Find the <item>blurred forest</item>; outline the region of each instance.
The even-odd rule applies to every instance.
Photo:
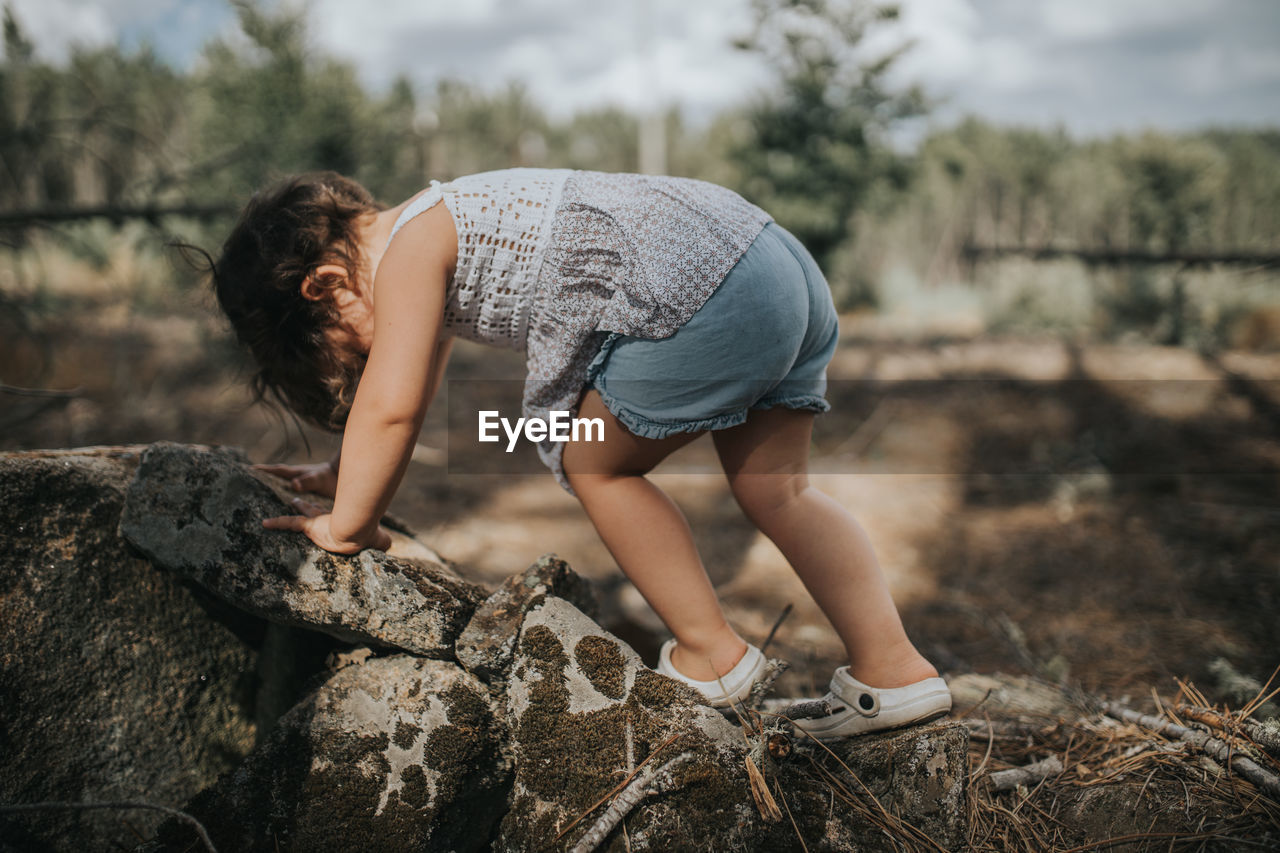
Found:
[[[988,246],[1182,253],[1275,253],[1280,224],[1280,129],[1145,133],[1076,141],[1066,131],[999,127],[975,118],[929,133],[911,154],[894,149],[887,136],[903,119],[926,115],[932,103],[923,91],[892,89],[885,76],[906,46],[870,58],[862,48],[868,31],[894,27],[895,8],[865,4],[758,2],[755,26],[737,45],[763,54],[775,71],[775,86],[695,127],[673,108],[665,118],[667,172],[722,182],[763,206],[802,238],[824,265],[841,308],[948,320],[961,331],[1064,331],[1111,337],[1127,335],[1208,346],[1275,342],[1252,316],[1279,302],[1272,268],[1265,264],[1096,266],[1065,257],[1047,264],[1014,257],[976,263],[965,247]],[[177,234],[213,249],[237,206],[274,176],[325,167],[352,175],[393,205],[434,179],[514,165],[634,171],[639,163],[640,118],[618,108],[599,108],[556,121],[517,82],[492,92],[447,79],[422,92],[402,77],[386,91],[368,92],[351,65],[310,49],[304,12],[266,10],[241,1],[237,37],[210,40],[192,71],[174,70],[149,49],[79,48],[60,66],[41,61],[13,10],[6,8],[0,85],[0,211],[4,219],[0,290],[6,300],[39,311],[75,294],[127,299],[136,308],[166,304],[196,277],[164,254],[165,238]],[[90,209],[152,215],[34,224],[23,213]],[[197,219],[162,213],[195,206],[226,211]]]
[[[734,187],[798,235],[823,265],[841,313],[841,344],[828,369],[833,413],[814,422],[812,469],[819,485],[866,523],[913,641],[947,673],[1008,671],[1140,700],[1184,677],[1238,710],[1261,693],[1276,665],[1280,535],[1280,123],[1261,115],[1257,128],[1135,133],[1083,139],[1061,129],[998,126],[977,117],[930,129],[908,150],[901,130],[923,124],[938,105],[929,93],[895,85],[892,69],[909,44],[873,51],[897,30],[896,9],[860,0],[752,0],[754,20],[736,45],[767,60],[773,84],[717,115],[694,121],[674,107],[663,115],[665,171]],[[338,439],[299,424],[305,448],[249,394],[247,356],[237,351],[200,274],[166,246],[174,236],[215,251],[247,197],[275,177],[323,167],[352,175],[393,206],[435,180],[516,165],[636,172],[652,158],[654,117],[606,107],[557,118],[517,81],[494,91],[451,79],[369,90],[352,65],[313,49],[304,14],[261,7],[238,1],[239,32],[209,41],[189,71],[172,68],[149,49],[79,48],[63,63],[44,62],[18,17],[6,8],[0,79],[0,450],[170,441],[238,445],[255,461],[327,457]],[[593,581],[609,614],[605,625],[654,662],[665,627],[622,576],[579,506],[528,456],[529,468],[486,469],[494,455],[450,445],[449,388],[429,413],[393,511],[474,579],[494,586],[550,548]],[[779,695],[815,695],[847,653],[795,575],[742,514],[722,479],[710,441],[692,442],[653,473],[685,512],[730,620],[757,643],[777,630],[776,653],[795,663]],[[465,381],[524,377],[522,355],[460,342],[448,368],[453,387],[505,386],[515,391],[483,408],[518,411],[520,384]]]

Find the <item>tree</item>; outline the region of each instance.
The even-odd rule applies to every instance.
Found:
[[[746,132],[731,153],[739,168],[743,192],[766,208],[807,245],[824,267],[849,233],[850,219],[882,182],[899,189],[909,181],[909,162],[889,149],[885,133],[902,119],[923,114],[928,104],[918,87],[893,92],[887,80],[887,71],[911,44],[907,43],[870,55],[864,43],[869,35],[898,20],[898,7],[855,0],[754,0],[755,22],[753,31],[735,46],[762,54],[777,74],[778,85],[746,108]]]

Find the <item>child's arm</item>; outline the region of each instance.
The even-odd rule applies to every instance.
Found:
[[[255,468],[285,479],[295,491],[316,493],[332,499],[336,494],[341,456],[341,444],[328,462],[305,464],[276,463],[256,464]],[[453,343],[453,337],[441,338],[436,350],[436,364],[433,382],[428,394],[427,410],[429,410],[442,383]]]
[[[374,330],[371,348],[344,431],[334,508],[331,514],[322,513],[267,519],[265,527],[303,531],[319,546],[336,553],[353,554],[366,547],[388,548],[390,536],[378,526],[405,472],[424,417],[439,380],[441,355],[448,355],[442,334],[444,298],[454,232],[447,210],[442,204],[407,223],[379,263],[374,292]]]

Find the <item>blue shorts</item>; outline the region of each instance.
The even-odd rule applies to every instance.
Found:
[[[825,399],[826,369],[838,342],[838,323],[829,287],[812,256],[794,236],[772,221],[768,224],[705,303],[672,336],[655,340],[610,333],[587,371],[587,386],[596,388],[606,406],[631,433],[648,438],[663,438],[676,433],[728,428],[746,421],[749,410],[782,407],[825,413],[831,406]]]

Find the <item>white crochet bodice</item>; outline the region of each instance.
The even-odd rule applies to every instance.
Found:
[[[432,181],[429,188],[406,207],[393,226],[392,237],[409,220],[443,200],[452,216],[457,234],[457,267],[446,295],[443,327],[453,335],[484,343],[524,350],[530,306],[553,219],[569,169],[524,169],[514,168],[459,177],[447,183]]]

